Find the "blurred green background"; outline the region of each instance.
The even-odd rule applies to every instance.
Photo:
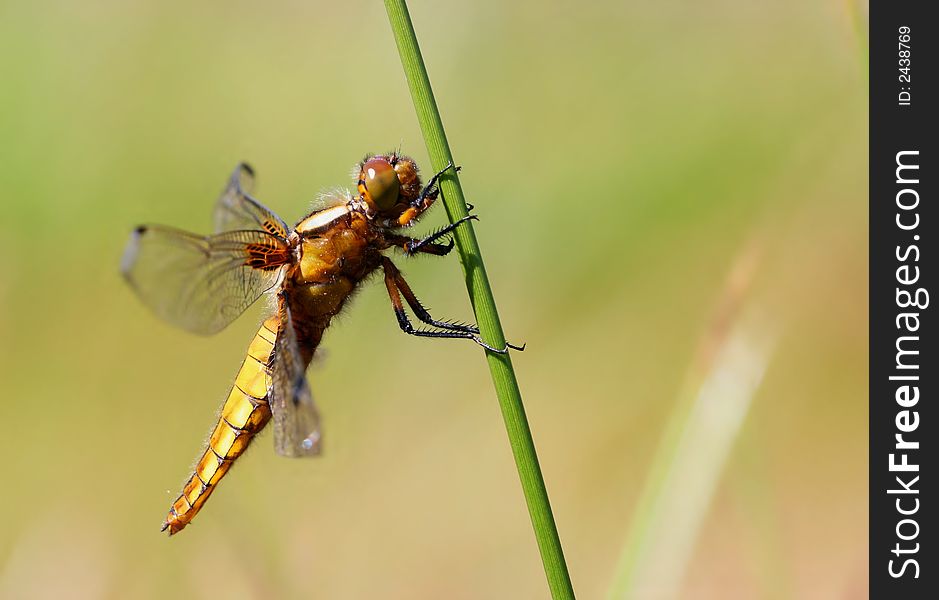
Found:
[[[326,187],[351,186],[350,168],[365,153],[400,147],[426,165],[426,153],[381,2],[6,1],[0,4],[0,340],[2,382],[0,598],[544,598],[547,588],[485,360],[473,343],[414,339],[399,332],[382,286],[373,281],[334,325],[309,376],[325,420],[325,457],[293,462],[274,455],[269,434],[261,436],[189,529],[169,540],[158,525],[199,453],[262,313],[258,306],[216,338],[196,338],[158,322],[120,281],[117,264],[132,225],[156,221],[206,233],[215,199],[238,160],[249,160],[259,172],[258,197],[292,223]],[[529,345],[515,363],[576,590],[581,598],[604,598],[612,587],[663,432],[688,393],[717,366],[695,358],[719,353],[723,329],[757,327],[772,333],[763,378],[739,415],[681,574],[668,577],[685,598],[860,598],[867,594],[867,131],[865,6],[843,1],[749,2],[436,2],[412,0],[410,8],[468,199],[481,217],[477,230],[508,336]],[[399,260],[413,287],[439,317],[471,318],[457,258]],[[728,276],[743,257],[752,267],[728,287]],[[446,219],[438,208],[420,224],[427,231]],[[636,597],[661,597],[653,586]]]

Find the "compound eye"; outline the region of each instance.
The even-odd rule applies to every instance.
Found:
[[[392,165],[386,159],[374,158],[365,162],[362,167],[361,177],[364,183],[366,195],[366,200],[373,204],[378,211],[386,211],[391,209],[397,204],[400,185],[398,177]]]

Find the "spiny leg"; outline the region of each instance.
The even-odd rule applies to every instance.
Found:
[[[443,227],[422,239],[418,240],[410,239],[404,245],[405,251],[410,255],[421,252],[439,255],[446,255],[454,247],[454,242],[451,237],[447,244],[433,244],[433,242],[447,235],[462,223],[471,220],[479,220],[475,215],[468,215],[455,222]],[[435,174],[424,187],[418,197],[413,204],[417,206],[425,206],[425,201],[429,196],[432,202],[440,192],[437,186],[439,178],[451,168],[458,174],[461,170],[461,166],[454,166],[452,161]],[[474,208],[472,204],[466,203],[467,212],[471,212]]]
[[[454,242],[452,238],[445,244],[429,243],[421,246],[416,249],[416,252],[420,252],[437,256],[446,256],[454,248]],[[412,255],[415,251],[410,252]],[[406,252],[407,248],[405,248]]]
[[[462,169],[458,166],[454,166],[452,162],[448,162],[446,166],[434,175],[423,188],[418,197],[414,203],[416,205],[423,205],[426,198],[432,194],[435,198],[439,191],[436,187],[439,178],[452,168],[456,174]]]
[[[419,337],[454,338],[470,339],[489,350],[501,354],[507,353],[510,347],[516,348],[507,344],[505,348],[498,349],[489,345],[482,340],[477,333],[466,330],[454,330],[453,327],[468,328],[468,326],[460,326],[431,320],[434,325],[446,331],[435,331],[419,329],[415,329],[408,318],[401,300],[398,281],[404,281],[399,271],[388,258],[384,258],[383,265],[386,286],[400,327],[405,333]],[[410,289],[405,282],[407,294],[414,297]],[[421,309],[422,313],[429,317],[425,310]]]
[[[418,253],[423,253],[438,256],[446,256],[454,248],[454,243],[451,238],[447,244],[430,243],[426,243],[418,247],[414,251],[408,252],[409,245],[417,244],[420,240],[415,239],[407,236],[399,235],[385,234],[385,238],[388,243],[388,247],[400,247],[410,255]]]
[[[389,260],[390,265],[389,269],[393,269],[393,279],[396,286],[418,319],[424,323],[441,329],[462,332],[479,335],[479,329],[475,326],[454,323],[434,319],[416,296],[396,266]]]
[[[404,332],[412,335],[424,337],[454,338],[471,339],[475,337],[471,332],[452,331],[434,331],[415,329],[408,318],[395,280],[399,272],[387,258],[383,263],[384,274],[384,278],[387,290],[400,327]]]
[[[385,276],[385,281],[395,310],[397,314],[400,308],[399,323],[402,315],[407,319],[400,297],[402,295],[419,320],[429,325],[442,329],[470,335],[460,335],[455,337],[467,338],[480,333],[477,327],[452,323],[433,319],[414,294],[401,273],[390,259],[386,257],[383,262],[383,268]]]
[[[405,243],[405,250],[407,254],[412,255],[423,250],[424,247],[449,234],[457,228],[461,224],[470,220],[478,220],[477,215],[468,215],[463,217],[455,222],[442,227],[435,232],[421,239],[417,240],[412,239]],[[447,248],[448,253],[452,248],[454,243],[452,237],[446,245],[436,245]]]

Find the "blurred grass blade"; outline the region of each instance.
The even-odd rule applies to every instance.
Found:
[[[674,446],[666,451],[670,458],[667,464],[653,470],[650,499],[637,515],[632,538],[628,544],[611,598],[677,598],[694,546],[733,443],[748,412],[751,401],[762,379],[768,356],[768,343],[751,338],[745,331],[736,331],[723,349],[714,370],[703,384],[689,410],[673,417],[677,422],[668,429],[680,431]]]
[[[654,597],[664,599],[677,598],[697,538],[730,451],[743,423],[769,360],[772,345],[771,336],[739,315],[741,304],[751,281],[757,262],[757,251],[749,246],[741,254],[730,276],[708,331],[702,339],[676,406],[671,414],[635,512],[609,595],[610,600]]]
[[[487,351],[487,358],[550,588],[553,599],[574,598],[573,590],[547,494],[510,356]],[[386,0],[385,4],[434,173],[453,161],[442,123],[406,5],[405,0]],[[483,339],[491,346],[501,348],[505,346],[504,335],[471,220],[455,231],[456,246],[464,269],[466,286]],[[453,222],[467,214],[466,203],[458,178],[449,174],[441,179],[440,185],[448,218]]]

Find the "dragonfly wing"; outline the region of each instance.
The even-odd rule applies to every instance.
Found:
[[[233,172],[225,189],[216,204],[214,215],[215,229],[216,233],[235,230],[248,230],[259,229],[285,239],[288,237],[288,228],[285,222],[251,195],[254,185],[254,170],[246,163],[240,163]]]
[[[122,273],[144,303],[160,317],[169,322],[192,332],[206,335],[218,332],[240,315],[249,306],[278,282],[282,266],[289,261],[290,253],[286,240],[262,231],[232,231],[209,236],[200,236],[165,226],[140,226],[133,232],[122,259]]]
[[[280,325],[274,348],[271,397],[270,402],[273,415],[275,451],[283,457],[303,457],[319,455],[321,449],[320,420],[305,373],[309,362],[301,351],[288,304],[281,297],[280,306]]]

